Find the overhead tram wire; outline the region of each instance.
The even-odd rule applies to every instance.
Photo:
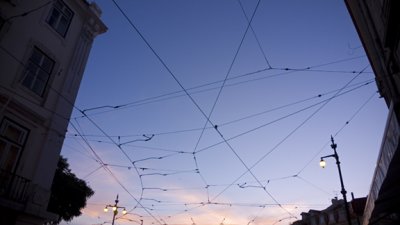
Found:
[[[292,135],[307,122],[326,105],[335,97],[339,95],[347,86],[361,74],[361,72],[365,70],[365,69],[369,67],[367,65],[360,73],[355,76],[332,97],[330,98],[325,102],[315,111],[309,116],[293,130],[283,139],[277,144],[269,151],[265,154],[250,167],[253,168],[257,165],[271,153],[274,151],[285,141]],[[244,172],[239,178],[236,179],[233,183],[240,179],[241,177],[245,175],[248,171]],[[227,190],[224,190],[215,197],[217,197],[225,191]]]
[[[86,116],[87,119],[104,135],[116,146],[125,157],[125,158],[129,160],[130,163],[132,163],[134,169],[139,177],[140,184],[143,189],[143,182],[140,176],[140,173],[136,166],[134,162],[131,158],[122,147],[122,146],[115,142],[115,140],[108,135],[105,131],[105,130],[100,127],[95,121],[85,114],[86,113],[80,110],[81,113]],[[140,198],[143,197],[143,190]],[[79,110],[76,106],[75,107]]]
[[[173,153],[171,154],[170,154],[162,156],[164,158],[169,157],[180,154],[192,154],[192,152],[185,151],[179,150],[168,149],[153,147],[142,146],[132,145],[127,144],[126,146],[130,147],[139,148],[148,149],[156,151],[171,152]],[[102,143],[108,144],[115,145],[114,143],[110,141],[92,140],[88,139],[89,142],[93,142]],[[79,135],[73,135],[74,138],[78,136]],[[159,157],[152,157],[155,158],[161,158]],[[141,161],[143,161],[142,159]]]
[[[155,221],[161,225],[166,225],[164,224],[150,212],[147,208],[143,206],[141,202],[134,196],[133,195],[126,187],[115,175],[116,174],[111,173],[111,175],[114,179],[125,191],[126,192],[131,196],[144,211],[146,211],[146,213],[152,217]]]
[[[206,129],[209,122],[211,116],[215,108],[217,103],[220,96],[231,71],[238,55],[240,51],[242,45],[250,27],[251,27],[251,23],[259,6],[260,0],[259,0],[255,8],[251,18],[248,22],[248,24],[244,33],[240,41],[238,48],[237,48],[231,63],[219,89],[218,93],[215,99],[212,107],[207,117],[198,139],[195,145],[193,152],[193,158],[197,169],[199,170],[199,168],[197,158],[195,153],[202,138],[205,130]],[[200,172],[199,175],[204,183],[204,184],[208,186],[208,184],[204,177],[203,177]],[[207,188],[207,194],[209,200],[209,193]]]
[[[323,96],[331,93],[337,91],[337,89],[335,90],[316,95],[312,97],[304,99],[290,103],[267,110],[249,115],[238,119],[219,124],[218,126],[220,127],[228,125],[234,123],[251,118],[264,114],[281,109],[288,107],[294,106],[294,105],[302,103],[313,99],[320,98]],[[365,86],[370,84],[375,81],[372,79],[370,80],[358,83],[356,85],[352,85],[357,87],[350,89],[350,91],[346,91],[345,93],[349,93],[349,92]]]
[[[92,153],[94,157],[95,157],[97,162],[98,162],[103,168],[105,164],[99,155],[98,155],[94,149],[84,136],[80,136],[84,142],[88,147]],[[75,131],[76,132],[79,134],[80,134],[80,132],[76,126],[72,123],[70,123],[72,127]]]
[[[210,122],[210,119],[214,111],[223,89],[235,62],[239,53],[245,38],[247,34],[258,8],[261,1],[262,0],[258,0],[254,10],[252,14],[251,18],[248,22],[246,29],[235,52],[234,56],[226,73],[223,81],[221,86],[220,87],[217,95],[214,101],[211,109],[207,117],[206,116],[206,121],[204,125],[201,133],[195,146],[194,151],[195,153],[201,140],[208,123]]]
[[[268,69],[271,69],[272,67],[261,44],[257,35],[251,24],[251,20],[249,20],[249,19],[242,4],[241,0],[237,0],[240,6],[244,16],[249,25],[253,35],[256,41],[261,53],[262,53],[264,59],[268,67]]]
[[[265,187],[255,175],[251,170],[252,168],[247,166],[247,165],[243,160],[238,154],[224,137],[221,132],[217,129],[216,129],[217,131],[220,135],[224,142],[230,149],[240,161],[246,168],[246,171],[251,174],[251,175],[257,182],[265,193],[276,203],[279,207],[285,211],[291,216],[295,217],[296,219],[296,216],[295,216],[280,204],[277,200]],[[215,200],[217,198],[215,197],[211,200]]]
[[[79,150],[80,149],[77,149],[70,145],[64,142],[63,145],[63,147],[69,148],[69,149],[79,153],[86,157],[87,158],[95,161],[96,163],[97,161],[97,159],[96,159],[91,155]],[[78,142],[77,142],[83,149],[87,150],[82,143]]]
[[[122,9],[116,2],[115,0],[112,0],[119,10],[128,21],[131,26],[138,34],[148,47],[162,64],[168,72],[182,89],[184,90],[187,95],[193,103],[203,115],[212,126],[215,127],[215,124],[212,123],[209,118],[197,103],[184,87],[177,78],[174,74],[165,63],[162,59],[152,47],[150,44],[141,33]],[[232,147],[223,136],[220,131],[216,129],[220,136],[231,150],[238,158],[241,163],[245,166],[247,170],[253,177],[258,182],[258,178],[252,173],[248,167]],[[265,191],[270,198],[274,201],[279,204],[277,200],[264,188],[263,190]],[[281,206],[280,207],[290,215],[293,216],[288,210]],[[260,0],[259,0],[257,5],[259,5]],[[258,184],[259,182],[261,186],[262,185],[259,181]]]
[[[194,154],[192,154],[196,170],[198,171],[198,174],[205,186],[207,196],[207,200],[210,201],[210,196],[208,186],[209,188],[209,184],[205,178],[202,174],[201,172],[200,174],[200,169],[199,167],[197,158],[195,152],[192,153]]]
[[[226,82],[230,74],[234,64],[236,60],[248,31],[251,26],[251,23],[256,13],[259,6],[261,0],[258,0],[257,4],[254,10],[251,18],[248,22],[248,24],[244,33],[236,50],[233,58],[227,72],[221,85],[218,91],[218,93],[215,99],[211,109],[207,117],[200,134],[193,151],[193,158],[197,170],[200,171],[198,164],[197,158],[195,153],[202,138],[212,115],[219,99]],[[208,186],[208,184],[204,176],[203,177],[201,173],[199,173],[199,175],[206,186]],[[209,193],[207,187],[207,197],[209,201]]]
[[[335,96],[338,97],[340,95],[345,94],[343,93],[340,94]],[[328,100],[330,100],[329,98]],[[325,101],[326,101],[326,100],[325,99]]]
[[[272,203],[258,203],[260,202],[252,203],[231,202],[178,202],[160,201],[153,199],[145,199],[150,201],[154,201],[158,203],[162,203],[162,206],[166,207],[169,206],[180,206],[201,205],[216,205],[242,207],[253,207],[257,208],[264,207],[277,207],[277,205]],[[305,204],[293,203],[282,203],[282,205],[287,206],[300,206],[304,207],[311,206],[324,206],[327,204],[309,204],[303,203]]]
[[[281,109],[288,106],[292,106],[296,104],[304,102],[315,98],[319,98],[323,96],[332,92],[334,91],[330,91],[319,95],[309,98],[301,100],[271,109],[270,109],[250,115],[220,124],[219,126],[224,126],[239,121],[244,120],[248,118],[254,117],[258,115],[277,110],[277,109]],[[174,131],[165,132],[159,133],[155,133],[155,135],[163,135],[180,133],[185,132],[197,131],[203,129],[201,128],[192,128],[194,129],[189,129]],[[367,81],[358,83],[359,86],[358,86],[340,94],[334,97],[335,98],[353,91],[358,89],[364,86],[368,85],[372,83],[372,79]],[[300,110],[293,112],[295,113],[299,113],[298,112],[323,103],[333,97],[331,97],[326,100],[323,100]],[[125,137],[137,136],[141,136],[136,134],[134,135],[121,135],[109,136],[112,137],[120,137],[127,136]],[[164,149],[154,148],[155,149],[153,150],[170,151],[177,152],[181,152],[183,151],[175,150],[168,150]],[[103,135],[85,135],[83,136],[90,137],[106,137]],[[154,149],[149,147],[145,146],[141,146],[132,145],[130,146],[134,147]],[[111,143],[112,144],[114,142],[108,142],[97,140],[89,140],[91,141],[107,143]],[[76,134],[72,134],[72,136],[77,136]],[[292,113],[288,115],[292,115],[293,113]],[[214,128],[212,127],[207,127],[210,128]],[[189,153],[191,152],[187,152],[185,153]],[[200,149],[203,150],[205,149]]]
[[[307,180],[304,177],[297,175],[294,177],[297,178],[308,184],[318,190],[328,195],[329,196],[331,196],[331,194],[325,190],[318,186]]]
[[[304,111],[312,108],[325,103],[329,101],[345,94],[348,92],[355,90],[357,88],[355,88],[344,92],[343,92],[335,96],[330,97],[326,99],[313,104],[302,108],[294,112],[287,114],[276,119],[253,128],[246,131],[230,137],[226,139],[229,141],[237,138],[255,131],[272,124]],[[200,152],[204,151],[221,144],[225,141],[221,141],[203,148],[198,150],[197,153]]]
[[[273,182],[282,181],[297,178],[301,180],[322,191],[322,192],[330,194],[326,191],[297,174],[292,175],[272,178],[270,178],[261,180],[259,181],[263,183],[267,183],[263,186],[266,186]],[[203,186],[198,186],[196,187],[183,187],[179,188],[173,187],[174,188],[166,187],[144,187],[143,190],[152,190],[173,191],[196,190],[207,188]],[[143,168],[145,170],[160,171],[165,171],[166,176],[175,174],[180,173],[186,173],[195,172],[195,170],[166,170],[154,168]],[[258,182],[252,181],[246,181],[242,183],[237,183],[234,185],[241,189],[248,188],[262,188],[259,186],[254,186]],[[126,168],[128,169],[132,168],[131,166],[121,165],[110,164],[104,163],[105,166],[112,167]],[[210,184],[208,188],[217,187],[226,187],[232,184]],[[153,175],[164,175],[162,172]],[[173,172],[169,175],[168,172]],[[161,202],[158,199],[157,202]],[[146,199],[145,197],[141,199]],[[211,202],[210,200],[206,202]]]
[[[101,165],[97,167],[92,171],[90,172],[81,179],[85,180],[90,176],[92,175],[99,170],[103,168],[103,166]]]
[[[269,184],[269,181],[276,180],[278,180],[290,178],[299,178],[299,179],[304,181],[305,182],[327,194],[329,194],[328,192],[322,189],[304,178],[300,176],[300,173],[309,165],[311,161],[313,161],[318,154],[330,143],[328,141],[315,156],[297,173],[294,175],[278,178],[274,179],[270,179],[266,180]],[[367,103],[371,101],[371,100],[376,94],[376,92],[374,92],[356,111],[345,124],[342,128],[340,128],[338,132],[336,132],[335,136],[339,134],[343,129],[346,126],[354,119],[367,104]],[[237,183],[236,185],[240,186],[242,184]],[[221,185],[224,186],[230,186],[228,185]]]
[[[161,225],[163,225],[160,221],[160,220],[155,217],[150,211],[150,210],[143,206],[141,202],[141,200],[143,197],[144,191],[144,187],[142,177],[135,163],[127,154],[122,148],[122,146],[116,143],[113,138],[110,137],[95,121],[88,116],[81,110],[80,110],[75,106],[73,106],[77,109],[84,115],[85,115],[88,120],[101,132],[121,151],[128,160],[132,163],[133,167],[138,175],[141,187],[141,191],[139,199],[133,196],[133,195],[119,179],[112,172],[106,165],[105,167],[106,169],[118,184],[134,199],[137,204],[132,210],[138,207],[139,206],[149,214],[155,221]]]
[[[295,178],[299,179],[322,192],[330,196],[331,194],[325,190],[321,188],[309,181],[302,177],[298,174],[294,174],[294,175],[285,176],[277,178],[272,178],[261,181],[268,183],[264,186],[266,186],[271,182],[286,180],[292,179]],[[240,188],[259,188],[259,186],[255,186],[251,184],[253,184],[253,182],[246,182],[242,183],[237,183],[236,185]],[[228,186],[230,185],[226,185],[224,186]]]
[[[281,109],[295,105],[301,103],[317,98],[319,98],[325,95],[338,91],[340,89],[336,89],[334,90],[328,91],[321,94],[315,95],[312,97],[307,98],[303,99],[290,103],[270,109],[243,117],[230,121],[222,123],[218,125],[220,127],[234,123],[263,114]],[[155,135],[158,136],[165,135],[182,133],[198,131],[204,128],[193,128],[191,129],[187,129],[174,131],[158,132],[151,132]],[[348,88],[356,86],[356,87],[351,89],[343,93],[345,94],[365,86],[370,84],[374,82],[374,79],[370,79],[368,80],[356,83],[347,87]],[[130,135],[110,135],[110,137],[128,137],[141,136],[143,135],[137,134],[132,134]],[[92,135],[91,136],[90,134],[85,136],[89,137],[106,137],[103,135]],[[214,127],[209,126],[211,127],[207,127],[207,129],[210,129]],[[103,142],[104,141],[92,140],[93,141]],[[341,94],[336,97],[343,95],[343,94]],[[70,135],[74,136],[74,133]],[[145,146],[140,146],[143,147]],[[147,148],[149,147],[144,147]]]
[[[222,127],[227,125],[258,116],[264,114],[296,105],[302,103],[315,99],[320,98],[324,96],[329,94],[334,93],[340,89],[335,89],[329,91],[306,98],[289,103],[259,112],[252,114],[236,119],[219,124],[218,127]],[[155,132],[148,132],[158,136],[185,133],[198,131],[204,128],[200,127],[196,128],[187,129],[171,131]],[[372,77],[372,79],[367,80],[350,85],[346,88],[352,88],[350,91],[356,90],[357,89],[368,85],[376,81]],[[119,137],[141,137],[141,134],[126,134],[122,135],[109,135],[114,138]],[[105,137],[104,135],[86,134],[85,137]],[[210,126],[205,129],[211,129],[214,128]],[[68,136],[77,136],[72,133]],[[149,148],[145,146],[136,146],[138,147]],[[129,146],[135,147],[135,145],[131,145]],[[97,140],[90,140],[93,141],[99,141]],[[347,90],[345,93],[349,93]],[[189,153],[191,152],[186,152]]]
[[[187,96],[186,94],[175,95],[184,91],[176,91],[156,96],[150,97],[120,105],[107,105],[89,108],[85,109],[84,112],[92,111],[100,109],[109,109],[103,111],[86,114],[91,116],[98,115],[128,108],[141,106],[143,105],[160,102],[177,98]],[[335,73],[347,73],[352,74],[360,72],[358,71],[335,71],[319,70],[297,69],[286,68],[280,69],[275,69],[273,68],[269,70],[281,70],[285,72],[275,74],[267,75],[257,78],[253,78],[248,80],[240,81],[235,83],[225,84],[225,87],[231,87],[243,84],[262,80],[280,76],[291,74],[297,72],[321,72],[328,73],[326,72]],[[218,89],[220,87],[212,87],[209,88],[191,92],[191,95],[196,94],[202,93]],[[213,82],[186,89],[189,90],[196,89],[207,86],[221,82],[223,81],[217,81]],[[267,70],[262,70],[257,71],[257,73]],[[75,118],[81,118],[84,116],[79,116]]]
[[[350,119],[346,121],[342,127],[332,136],[335,137],[340,134],[345,127],[358,115],[361,111],[373,98],[373,97],[377,95],[377,93],[376,91],[362,104],[350,118]],[[297,173],[297,175],[301,174],[311,163],[311,162],[315,160],[325,148],[327,146],[331,143],[331,140],[330,140],[326,142],[313,156]]]
[[[338,97],[340,95],[335,96]],[[345,93],[340,93],[343,94]]]
[[[363,58],[366,56],[358,56],[354,57],[338,60],[331,62],[303,68],[291,68],[287,67],[283,68],[273,68],[269,69],[267,68],[227,78],[227,81],[236,79],[248,76],[253,75],[270,70],[282,70],[286,72],[276,74],[268,75],[258,78],[242,81],[231,84],[226,84],[225,87],[237,85],[261,80],[265,79],[284,75],[296,72],[303,72],[307,71],[312,72],[328,72],[347,73],[352,74],[360,72],[358,71],[347,71],[325,70],[312,70],[315,68],[340,63],[357,59]],[[127,103],[118,105],[110,105],[100,106],[89,108],[82,110],[88,115],[92,116],[119,110],[130,107],[143,105],[146,104],[163,101],[183,96],[187,96],[187,94],[172,96],[184,92],[183,90],[179,90],[163,94],[156,96],[150,97]],[[191,87],[186,89],[187,91],[202,88],[208,86],[217,84],[223,82],[223,80],[219,80],[217,81],[211,82]],[[217,89],[220,87],[214,87],[194,92],[190,94],[201,93]],[[88,114],[87,112],[89,111],[101,109],[105,109],[108,108],[111,110],[107,110]]]
[[[128,22],[129,24],[136,32],[144,42],[149,49],[150,49],[153,54],[167,71],[168,73],[185,93],[200,112],[207,118],[207,116],[205,113],[197,103],[192,97],[187,90],[172,71],[166,64],[159,54],[158,54],[143,35],[140,31],[134,24],[130,18],[129,18],[125,12],[119,5],[115,0],[111,0],[123,16]]]
[[[137,204],[137,205],[142,206],[143,208],[149,216],[150,216],[157,222],[161,225],[163,225],[150,211],[143,207],[141,203],[140,200],[139,200],[135,197],[133,195],[122,183],[115,175],[106,165],[90,144],[90,143],[85,140],[85,137],[81,136],[81,137],[93,153],[99,161],[104,169],[108,172],[117,183],[124,189],[126,193],[134,199]],[[73,123],[70,123],[75,130],[78,134],[80,133]],[[141,196],[143,193],[143,184],[142,186],[142,189]],[[76,107],[75,105],[72,106]],[[141,198],[143,196],[139,197]]]
[[[375,96],[378,94],[378,91],[376,91],[358,108],[358,109],[350,118],[349,120],[345,122],[345,123],[334,135],[335,138],[350,122],[351,121],[356,117],[359,113],[373,98]]]
[[[197,103],[196,105],[198,106]],[[114,2],[115,2],[115,1],[114,0]],[[175,78],[176,78],[176,77],[175,76]],[[189,97],[190,97],[190,96],[189,95]],[[192,98],[192,100],[193,100],[193,99]],[[194,103],[195,103],[195,102],[194,101]],[[201,109],[200,108],[200,110],[201,110]],[[203,111],[203,113],[204,113],[204,112]]]
[[[305,124],[315,115],[323,108],[335,97],[338,95],[352,82],[364,71],[370,66],[368,65],[361,70],[361,72],[356,75],[345,84],[333,97],[329,99],[325,102],[316,110],[302,122],[297,126],[287,135],[279,142],[269,151],[265,154],[243,173],[237,178],[232,182],[232,186],[235,183],[246,174],[251,172],[250,170],[260,163],[263,160],[270,154],[274,151],[283,143],[290,137]],[[230,187],[227,187],[215,196],[213,199],[214,200],[227,190]]]
[[[103,166],[103,161],[99,161],[99,156],[94,154],[94,150],[87,144],[89,144],[89,140],[86,137],[82,136],[83,132],[83,131],[79,123],[75,126],[71,120],[69,123],[77,133],[77,136],[79,136],[81,141],[82,139],[83,141],[89,148],[89,150],[80,142],[79,142],[76,140],[75,140],[81,147],[87,151],[88,151],[89,155],[87,155],[82,152],[85,156],[89,157],[94,160],[98,163]],[[80,130],[77,129],[79,128]],[[64,144],[65,146],[65,143]]]
[[[84,134],[84,133],[83,129],[78,120],[75,119],[76,127],[73,123],[73,121],[69,121],[69,122],[73,127],[75,130],[79,129],[79,131],[78,135],[85,143],[85,144],[89,143],[89,141],[85,136],[85,139],[82,139],[82,134]],[[78,143],[85,149],[87,150],[87,148],[85,148],[80,142],[76,142]],[[88,152],[93,154],[93,151],[88,151]],[[94,158],[97,162],[96,158],[100,158],[96,156]],[[104,166],[103,162],[103,160],[101,165]]]
[[[71,102],[68,100],[69,103],[83,115],[104,135],[115,145],[132,164],[139,178],[140,183],[141,187],[141,192],[140,197],[139,199],[143,197],[143,181],[140,175],[141,175],[134,162],[129,156],[122,148],[121,145],[116,143],[113,138],[110,137],[97,123],[88,116],[86,115],[84,111],[80,109]],[[53,90],[61,96],[65,98],[65,97],[61,95],[58,91],[54,90]],[[141,202],[137,201],[138,204],[141,204],[139,203]],[[107,169],[109,170],[108,166]],[[111,174],[114,176],[116,175]]]

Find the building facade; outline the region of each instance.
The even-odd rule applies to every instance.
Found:
[[[101,10],[93,3],[89,3],[85,0],[37,0],[33,1],[13,0],[0,0],[0,224],[42,224],[47,221],[58,217],[47,211],[51,185],[71,113],[94,38],[108,29],[100,19]]]
[[[327,208],[323,210],[310,210],[306,212],[301,213],[302,219],[294,222],[293,221],[292,225],[348,225],[348,221],[346,215],[346,211],[344,205],[344,200],[332,199],[332,204]],[[352,200],[349,204],[349,208],[350,212],[352,225],[360,225],[360,221],[362,220],[364,208],[366,203],[366,198],[358,198]]]
[[[384,98],[389,109],[389,113],[378,159],[369,194],[365,211],[365,215],[362,225],[389,225],[400,224],[400,151],[399,149],[400,131],[400,50],[399,46],[400,40],[400,1],[396,0],[345,0],[346,4],[375,74],[378,87],[380,94]]]

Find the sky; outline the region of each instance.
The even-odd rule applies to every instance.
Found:
[[[311,209],[321,210],[329,206],[335,197],[341,199],[339,175],[333,158],[326,158],[326,169],[319,168],[320,157],[334,153],[330,146],[332,136],[337,144],[347,196],[364,197],[368,194],[382,138],[388,110],[384,100],[379,95],[372,70],[343,1],[314,1],[221,0],[217,1],[95,0],[103,11],[102,18],[109,30],[96,38],[91,51],[61,154],[67,158],[73,173],[85,180],[95,193],[89,200],[81,216],[68,223],[74,225],[111,224],[112,212],[103,213],[103,208],[119,197],[119,205],[129,211],[127,215],[118,214],[115,224],[144,224],[195,225],[251,225],[289,224]]]

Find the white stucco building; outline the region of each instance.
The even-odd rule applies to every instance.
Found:
[[[19,0],[0,0],[0,224],[41,224],[48,219],[54,218],[54,214],[47,212],[47,206],[50,194],[50,189],[67,127],[88,57],[94,38],[108,29],[100,19],[101,12],[95,3],[90,3],[85,0],[37,0],[33,1]]]

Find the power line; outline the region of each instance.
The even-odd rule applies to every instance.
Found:
[[[202,129],[193,151],[193,157],[196,167],[196,168],[199,172],[200,170],[198,166],[198,162],[195,154],[198,146],[203,136],[205,129],[206,129],[220,96],[231,71],[236,60],[248,31],[251,26],[251,23],[255,15],[261,0],[258,0],[258,1],[251,18],[248,22],[248,24],[245,31],[235,52],[234,56],[226,74],[223,81],[221,86],[220,87],[211,109],[208,115]],[[205,185],[208,185],[207,181],[201,173],[198,173]],[[209,193],[207,188],[207,197],[209,201]],[[243,161],[240,158],[235,151],[235,153],[238,157],[243,163],[245,165]]]
[[[251,24],[251,20],[249,20],[249,19],[240,0],[237,0],[240,6],[244,16],[245,16],[246,20],[248,23],[254,37],[256,41],[261,53],[262,53],[264,59],[269,69],[273,68],[272,67],[271,64],[270,64],[265,52],[261,45],[261,44],[256,33]]]
[[[242,177],[246,174],[251,172],[250,170],[260,163],[263,160],[270,154],[274,151],[283,143],[290,137],[305,124],[315,115],[330,102],[333,98],[337,96],[353,81],[365,70],[370,66],[368,65],[362,69],[360,73],[359,73],[350,80],[331,98],[330,98],[325,102],[316,110],[297,126],[287,135],[272,148],[267,152],[265,154],[243,173],[237,178],[232,182],[232,186],[235,183]],[[215,199],[228,189],[230,187],[227,187],[213,198],[214,199]]]
[[[117,7],[119,10],[128,21],[131,26],[138,34],[152,52],[162,64],[164,67],[177,83],[187,95],[193,103],[203,115],[211,125],[215,127],[215,126],[210,120],[210,119],[200,107],[197,103],[188,92],[169,68],[157,53],[152,47],[150,44],[141,33],[129,18],[116,2],[117,1],[113,0],[113,2]],[[250,170],[244,162],[232,147],[223,136],[218,129],[214,129],[219,133],[220,136],[239,160],[246,168],[248,172],[252,175],[254,179],[258,181],[258,179]],[[276,199],[264,188],[264,190],[271,199],[278,203]],[[283,209],[290,215],[292,216],[292,214],[283,207],[280,207]],[[260,1],[260,0],[259,0],[257,4],[258,6]]]
[[[205,113],[197,103],[192,97],[182,84],[160,56],[154,49],[140,31],[134,24],[124,11],[115,0],[112,0],[114,4],[130,25],[136,32],[144,42],[149,49],[150,49],[153,54],[163,66],[167,71],[168,73],[175,81],[185,93],[200,112],[207,118],[207,116]]]
[[[316,70],[312,68],[322,67],[328,65],[336,64],[357,59],[363,58],[366,56],[356,56],[358,57],[353,57],[334,61],[322,64],[307,67],[303,68],[291,68],[287,67],[283,68],[266,68],[251,72],[230,77],[227,78],[227,81],[238,79],[240,78],[258,74],[262,72],[278,70],[279,71],[285,71],[285,72],[276,74],[268,75],[259,78],[255,78],[230,84],[226,84],[225,87],[229,87],[250,82],[253,82],[274,77],[285,75],[295,72],[306,72],[304,71],[312,72],[347,73],[352,74],[360,72],[358,71],[347,71],[343,70],[339,71],[335,70]],[[88,115],[92,116],[123,109],[126,108],[136,106],[163,101],[180,97],[187,96],[187,94],[179,95],[175,95],[184,92],[183,90],[179,90],[151,97],[144,98],[139,100],[118,105],[107,105],[84,109],[83,111]],[[223,80],[219,80],[207,83],[191,87],[186,89],[187,91],[194,90],[223,82]],[[217,89],[221,87],[215,87],[211,88],[205,89],[199,91],[191,92],[191,95]],[[87,114],[89,113],[86,112],[99,109],[105,109],[108,108],[111,110],[109,110]]]
[[[208,123],[210,122],[210,119],[213,113],[217,103],[219,99],[226,82],[232,69],[238,55],[240,51],[242,45],[250,27],[251,27],[251,23],[256,13],[259,6],[261,0],[258,0],[254,10],[252,14],[251,18],[248,23],[245,31],[241,38],[240,43],[236,50],[232,61],[225,76],[221,86],[220,87],[217,95],[212,105],[212,107],[209,113],[206,117],[206,121],[204,125],[200,135],[194,149],[195,153],[206,128]],[[215,125],[211,123],[213,127]]]
[[[341,93],[341,95],[343,94],[345,93]],[[338,97],[340,95],[335,96]]]
[[[103,168],[107,171],[116,182],[124,189],[126,193],[134,199],[138,205],[142,206],[144,210],[157,222],[161,225],[163,224],[148,210],[141,205],[141,202],[135,197],[133,195],[122,183],[115,175],[106,165],[100,157],[95,151],[92,147],[88,141],[86,141],[85,137],[81,136],[80,136],[84,141],[89,148],[99,161],[102,167]],[[75,130],[78,134],[80,133],[78,129],[75,127],[73,123],[70,123]],[[142,189],[142,195],[143,193],[143,187]]]
[[[285,104],[269,109],[251,114],[246,116],[218,124],[218,127],[223,127],[235,123],[262,115],[268,113],[296,105],[302,103],[315,99],[321,98],[326,95],[337,92],[340,89],[335,89],[329,91],[306,98]],[[179,130],[172,131],[156,132],[150,132],[157,136],[176,134],[191,132],[198,131],[204,128],[200,127],[194,128]],[[374,79],[370,79],[365,81],[360,82],[350,85],[345,89],[352,88],[345,92],[336,97],[342,96],[340,95],[346,94],[371,84],[374,82]],[[138,134],[127,134],[125,135],[109,135],[112,137],[139,137],[143,135]],[[87,134],[86,137],[104,137],[104,135]],[[153,149],[146,146],[138,146],[137,147],[146,148]],[[91,141],[104,142],[99,140],[93,140]],[[215,128],[210,126],[205,129]],[[74,133],[70,135],[75,136]],[[166,150],[167,149],[159,149],[162,150]],[[169,151],[175,151],[173,150],[168,150]],[[132,144],[128,146],[133,146]],[[191,152],[186,152],[189,153]]]
[[[356,111],[350,118],[350,119],[346,121],[342,127],[332,136],[335,137],[340,134],[345,127],[354,119],[367,104],[367,103],[371,101],[373,97],[377,95],[377,92],[374,92]],[[313,156],[297,173],[297,175],[301,174],[314,160],[325,148],[330,142],[330,140],[326,142],[325,143]]]
[[[242,136],[253,132],[260,129],[277,122],[307,110],[322,104],[324,104],[329,101],[345,94],[355,90],[359,88],[360,87],[356,87],[354,88],[349,90],[345,92],[343,92],[335,96],[330,97],[324,100],[322,100],[316,103],[309,105],[298,110],[280,117],[276,119],[260,125],[258,126],[233,136],[232,136],[226,139],[229,141],[235,139]],[[198,153],[204,151],[221,144],[225,142],[221,141],[203,148],[198,150],[196,153]]]

